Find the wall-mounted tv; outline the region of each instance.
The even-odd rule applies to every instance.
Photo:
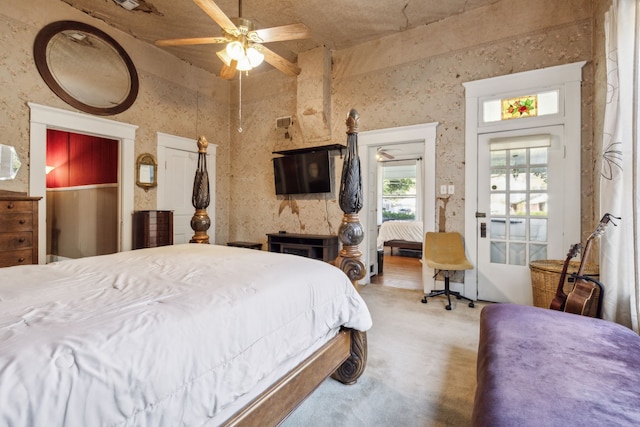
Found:
[[[328,193],[332,191],[332,176],[330,164],[330,156],[329,151],[319,151],[304,153],[287,155],[273,159],[276,195],[306,194],[315,193]]]

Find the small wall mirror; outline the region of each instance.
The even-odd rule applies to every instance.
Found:
[[[136,184],[141,187],[146,191],[157,185],[157,164],[153,156],[148,153],[143,153],[138,157],[136,165]]]
[[[58,21],[45,26],[37,35],[34,44],[34,57],[37,68],[43,79],[56,95],[72,106],[84,112],[99,115],[113,115],[124,111],[130,107],[136,99],[139,85],[137,73],[131,59],[120,45],[107,34],[96,28],[84,23],[72,21]]]
[[[13,146],[4,145],[0,144],[0,180],[11,180],[15,178],[21,165],[17,152]]]

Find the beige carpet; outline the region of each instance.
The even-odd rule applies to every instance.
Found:
[[[373,327],[368,333],[368,362],[365,372],[355,385],[347,386],[331,379],[325,381],[282,425],[286,427],[399,426],[469,426],[475,389],[475,375],[480,311],[487,303],[477,303],[475,308],[468,307],[464,300],[452,300],[453,311],[444,310],[446,297],[430,298],[428,304],[421,303],[422,292],[370,284],[362,288],[361,293],[372,313]]]

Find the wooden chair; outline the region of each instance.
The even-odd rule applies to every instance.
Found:
[[[443,290],[433,290],[427,295],[423,296],[422,303],[427,303],[427,298],[443,295],[447,295],[448,305],[445,306],[446,310],[451,310],[451,302],[450,295],[454,296],[458,299],[464,299],[469,301],[469,307],[474,307],[474,301],[462,295],[458,292],[450,290],[449,276],[451,271],[455,271],[471,269],[474,267],[466,257],[462,237],[458,232],[427,232],[426,235],[423,256],[424,262],[431,268],[435,269],[434,280],[435,285],[435,279],[440,272],[444,272],[445,285]]]

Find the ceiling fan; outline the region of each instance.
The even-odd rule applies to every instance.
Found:
[[[216,54],[224,62],[219,76],[224,79],[231,79],[235,74],[236,70],[243,71],[251,70],[264,61],[288,75],[295,76],[299,74],[301,70],[297,65],[287,60],[264,46],[263,43],[302,39],[311,37],[310,29],[304,24],[299,23],[257,30],[250,20],[242,18],[242,0],[239,0],[239,17],[231,19],[211,0],[192,0],[222,28],[223,37],[204,37],[156,40],[155,45],[160,46],[174,46],[208,44],[227,44],[226,48]]]
[[[392,155],[387,152],[389,150],[378,146],[377,151],[377,160],[379,161],[383,161],[384,159],[391,160],[395,159],[395,156]]]

